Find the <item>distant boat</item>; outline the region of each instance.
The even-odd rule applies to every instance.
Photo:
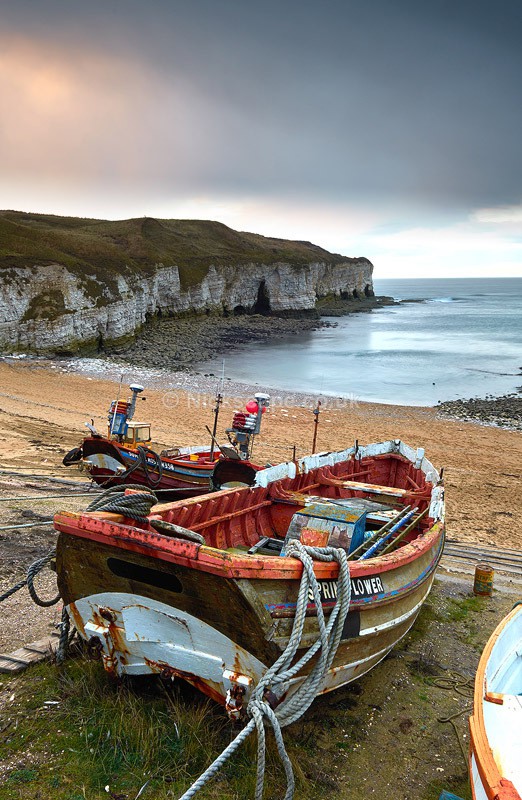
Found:
[[[64,457],[63,462],[66,466],[76,465],[85,470],[97,484],[106,487],[128,484],[139,484],[151,489],[161,490],[180,497],[196,496],[229,484],[252,485],[257,471],[262,468],[250,462],[249,456],[254,436],[259,434],[262,414],[269,402],[269,396],[259,393],[248,405],[254,412],[236,412],[232,426],[228,431],[230,443],[225,445],[215,444],[215,427],[211,446],[197,446],[173,448],[158,453],[151,449],[151,424],[134,420],[137,398],[144,388],[136,383],[130,386],[132,396],[128,401],[113,400],[108,413],[108,436],[97,433],[92,423],[85,423],[92,434]],[[217,420],[221,395],[217,395],[215,412]]]
[[[430,590],[444,545],[444,504],[442,479],[423,453],[397,440],[320,454],[257,472],[254,487],[230,489],[196,498],[153,506],[146,520],[140,523],[113,513],[59,513],[54,520],[58,531],[57,570],[60,593],[80,634],[100,656],[107,671],[120,675],[157,673],[181,677],[222,704],[239,687],[246,704],[249,691],[287,646],[294,619],[303,566],[297,558],[283,555],[294,537],[306,545],[342,547],[348,554],[351,579],[351,606],[343,626],[340,644],[321,691],[328,692],[361,676],[382,660],[412,626]],[[336,602],[338,563],[313,560],[314,572],[319,582],[320,602],[327,619]],[[317,606],[309,600],[301,648],[307,647],[318,637]],[[287,697],[304,679],[300,673],[286,687]]]
[[[473,714],[470,719],[470,778],[474,800],[521,800],[522,794],[522,605],[518,604],[501,622],[490,637],[480,659],[475,681]]]

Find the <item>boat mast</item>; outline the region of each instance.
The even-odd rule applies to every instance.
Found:
[[[117,398],[114,405],[114,411],[112,421],[110,428],[110,436],[112,436],[114,432],[114,428],[116,419],[117,409],[120,397],[123,379],[124,375],[123,376],[123,372],[120,376]]]
[[[211,437],[210,460],[213,460],[214,450],[214,444],[216,440],[216,436],[217,428],[220,406],[223,400],[224,382],[224,361],[223,359],[222,366],[221,386],[219,383],[216,392],[216,404],[214,410],[214,422]]]

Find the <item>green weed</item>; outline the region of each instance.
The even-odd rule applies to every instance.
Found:
[[[156,679],[144,679],[134,682],[111,682],[99,664],[77,658],[66,663],[61,671],[52,665],[41,665],[20,677],[0,680],[0,695],[14,694],[15,698],[0,720],[0,726],[3,730],[0,761],[0,800],[25,800],[31,784],[31,796],[44,800],[107,800],[106,785],[114,794],[132,800],[146,783],[145,800],[180,796],[226,746],[235,735],[222,709],[185,685],[165,686]],[[256,778],[256,736],[251,736],[224,767],[221,774],[199,793],[197,797],[232,799],[253,796]],[[268,734],[267,784],[275,796],[284,794],[284,776],[272,737]],[[305,764],[309,757],[292,736],[286,736],[299,784],[307,783],[299,759]],[[313,797],[306,786],[300,794],[302,798]]]
[[[482,611],[484,607],[484,603],[487,598],[479,596],[471,595],[459,599],[449,598],[446,614],[448,619],[452,622],[460,622],[466,620],[471,613],[477,613]]]
[[[427,785],[426,792],[422,795],[422,800],[433,800],[438,797],[443,790],[445,790],[454,794],[463,800],[472,800],[471,790],[467,773],[461,775],[444,777],[431,782]]]

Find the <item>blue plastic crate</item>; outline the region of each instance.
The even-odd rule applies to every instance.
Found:
[[[448,792],[444,790],[440,795],[438,800],[461,800],[463,799],[459,797],[452,793]]]

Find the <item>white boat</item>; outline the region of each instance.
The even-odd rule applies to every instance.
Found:
[[[522,794],[522,605],[518,604],[502,621],[495,630],[487,643],[480,660],[475,681],[473,716],[470,717],[470,778],[474,800],[521,800]]]

